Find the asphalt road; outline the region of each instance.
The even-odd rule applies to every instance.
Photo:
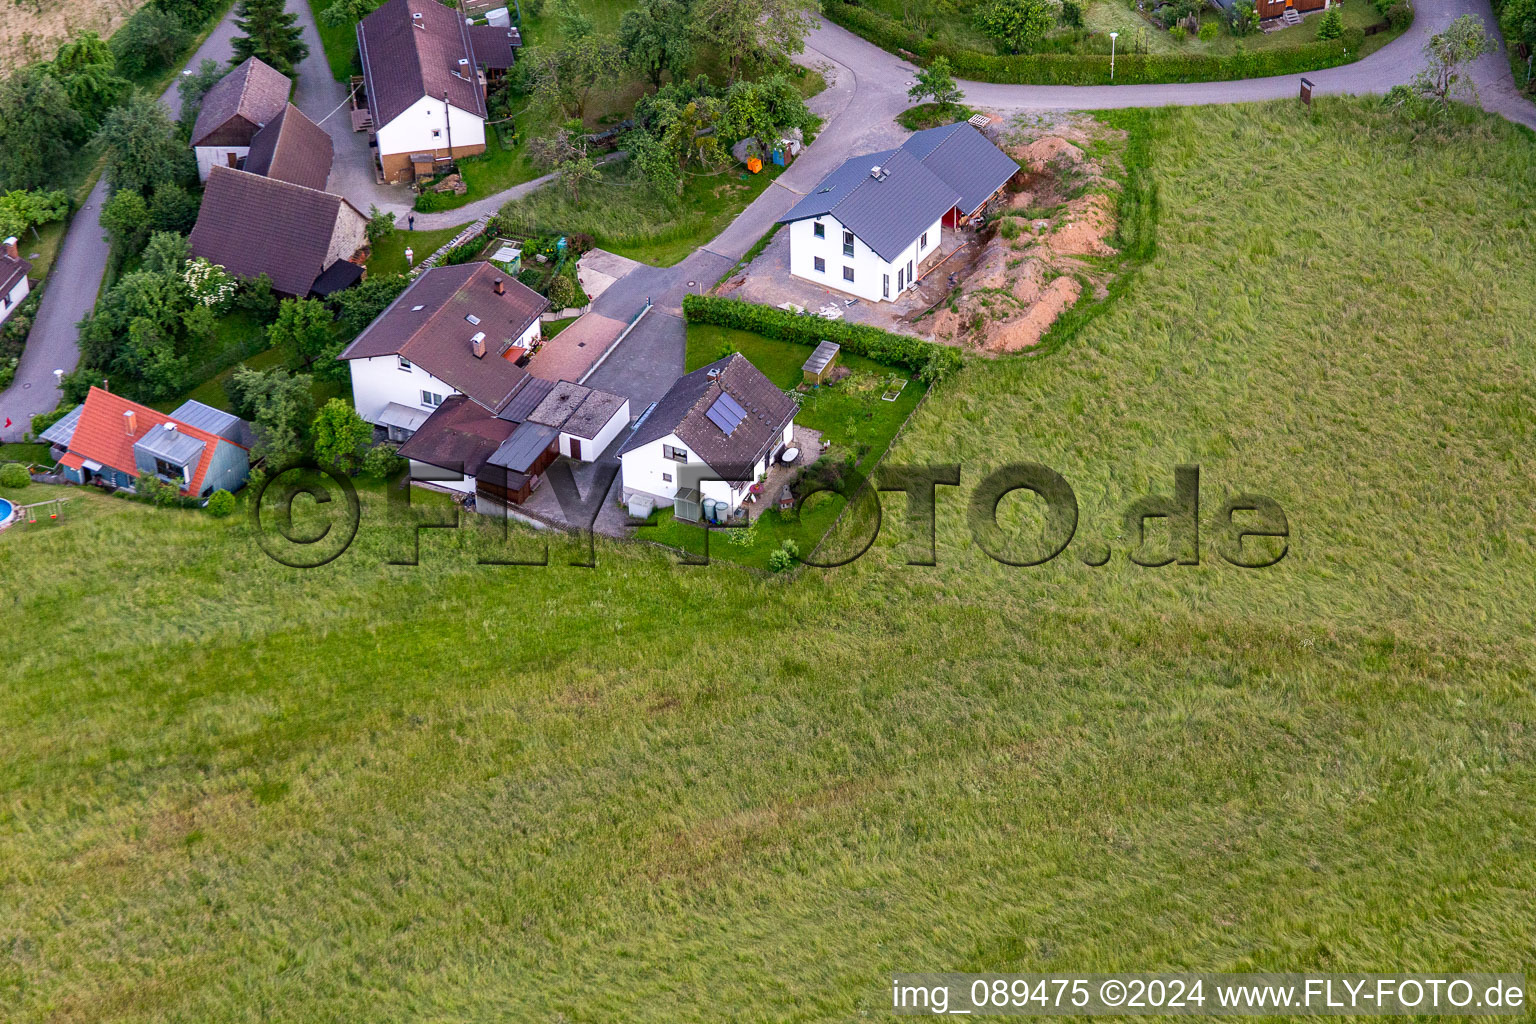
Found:
[[[830,86],[810,104],[826,121],[815,143],[719,236],[672,268],[642,268],[614,285],[594,306],[602,314],[628,320],[650,298],[657,307],[644,330],[633,331],[604,369],[634,366],[633,400],[658,397],[682,365],[683,329],[676,315],[685,293],[706,290],[818,180],[852,154],[882,149],[899,142],[903,134],[892,118],[906,107],[915,67],[839,27],[826,22],[809,35],[802,63],[823,68]],[[28,430],[31,415],[54,408],[58,400],[52,369],[72,369],[79,360],[75,325],[93,305],[108,257],[97,216],[105,188],[99,184],[88,204],[72,221],[14,384],[0,396],[0,424],[10,417],[13,427],[0,430],[0,440],[17,440]],[[1237,81],[1188,84],[1070,87],[961,82],[968,104],[1004,114],[1033,109],[1085,109],[1248,102],[1296,96],[1299,75]],[[308,4],[293,0],[311,55],[299,67],[294,103],[326,128],[336,144],[336,160],[329,187],[366,211],[371,204],[404,216],[408,205],[400,189],[375,183],[365,133],[352,133],[346,109],[347,85],[332,78]],[[1423,42],[1463,13],[1477,13],[1495,35],[1498,29],[1487,0],[1420,0],[1414,25],[1400,38],[1357,63],[1307,74],[1319,94],[1380,92],[1411,80],[1420,65]],[[1472,72],[1483,107],[1536,130],[1536,105],[1518,95],[1502,52],[1481,59]],[[546,177],[453,211],[416,215],[418,230],[465,223],[547,183]],[[228,60],[234,23],[228,16],[193,57],[189,67],[206,58]],[[174,87],[164,101],[176,109]]]

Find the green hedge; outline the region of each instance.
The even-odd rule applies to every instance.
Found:
[[[1111,84],[1109,55],[1047,53],[1010,56],[997,56],[954,47],[920,36],[878,13],[853,4],[832,0],[823,11],[829,20],[892,52],[904,51],[925,64],[940,56],[948,59],[955,77],[996,83],[1082,85]],[[1365,32],[1352,27],[1339,39],[1301,44],[1293,48],[1242,52],[1229,55],[1177,54],[1131,54],[1116,56],[1114,84],[1141,84],[1218,81],[1295,74],[1349,63],[1358,59]]]
[[[963,360],[959,350],[866,325],[805,315],[728,298],[690,294],[683,299],[684,318],[691,323],[704,323],[752,332],[771,339],[798,343],[813,347],[823,340],[833,341],[849,352],[891,365],[904,367],[926,383],[936,383],[961,367]]]

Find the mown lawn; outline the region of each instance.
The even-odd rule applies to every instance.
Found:
[[[366,264],[370,277],[389,276],[406,273],[410,268],[404,254],[406,247],[412,248],[414,262],[419,263],[455,237],[466,225],[433,230],[406,230],[403,223],[389,235],[372,244],[370,256]]]
[[[422,530],[414,567],[411,535],[387,524],[374,487],[353,549],[320,570],[289,570],[258,553],[248,522],[88,496],[63,525],[0,535],[11,635],[0,709],[0,1017],[20,1022],[189,1020],[844,1021],[884,1017],[891,970],[1527,970],[1536,936],[1529,896],[1536,887],[1536,700],[1532,440],[1536,435],[1536,143],[1491,118],[1446,128],[1414,124],[1373,99],[1105,115],[1150,137],[1142,167],[1158,190],[1158,249],[1120,299],[1046,356],[972,362],[928,398],[885,461],[961,463],[963,487],[939,489],[936,567],[907,567],[913,533],[901,494],[886,495],[882,535],[868,556],[842,569],[771,579],[724,564],[688,569],[652,546],[598,542],[596,569],[574,568],[560,538],[514,530],[514,558],[550,553],[550,567],[478,565],[471,530]],[[1069,479],[1081,509],[1076,538],[1061,558],[1033,569],[1002,566],[974,546],[963,513],[975,482],[1004,462],[1041,462]],[[1175,465],[1201,465],[1201,565],[1130,564],[1120,515],[1135,496],[1170,492]],[[1243,571],[1217,558],[1216,509],[1237,490],[1273,496],[1290,519],[1289,553],[1277,566]],[[1034,504],[1005,498],[1008,521],[1033,517]],[[1093,542],[1114,548],[1106,566],[1083,564]]]

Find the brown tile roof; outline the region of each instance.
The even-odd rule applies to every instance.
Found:
[[[292,104],[287,104],[279,114],[255,135],[244,165],[246,171],[321,191],[325,189],[333,162],[334,149],[331,137]]]
[[[497,418],[476,403],[461,395],[454,395],[446,399],[400,448],[400,454],[407,458],[474,476],[485,462],[517,428],[517,424]]]
[[[434,0],[389,0],[359,22],[356,33],[366,82],[367,99],[375,130],[384,126],[426,95],[441,100],[446,94],[451,105],[484,118],[487,110],[476,72],[476,62],[467,23],[459,12]]]
[[[476,60],[480,66],[490,69],[501,70],[509,69],[515,64],[515,50],[521,46],[520,32],[516,28],[485,25],[471,25],[468,30]]]
[[[79,462],[88,459],[132,476],[138,476],[134,446],[170,423],[176,424],[178,434],[203,442],[202,450],[185,491],[193,496],[201,493],[203,480],[219,445],[235,443],[101,389],[91,387],[67,449],[78,458],[69,461],[73,468],[80,468]],[[134,412],[134,431],[130,434],[126,429],[125,412]]]
[[[746,480],[754,464],[773,446],[798,409],[795,402],[738,352],[678,379],[647,416],[620,452],[628,452],[675,433],[686,446],[726,479]],[[708,415],[723,394],[736,401],[744,414],[729,435]]]
[[[502,412],[529,374],[501,355],[548,307],[548,300],[487,262],[428,269],[352,342],[339,358],[346,360],[398,354],[494,412]],[[476,333],[485,333],[486,355],[475,357],[470,341]],[[504,283],[504,293],[497,296],[493,286],[498,279]]]
[[[222,128],[239,119],[230,129],[242,138],[217,140],[230,145],[249,144],[250,137],[258,128],[276,118],[287,103],[292,83],[288,77],[253,56],[242,63],[209,89],[203,98],[191,137],[191,146],[200,146]]]
[[[192,254],[222,265],[233,274],[249,278],[268,273],[277,292],[305,297],[325,268],[333,231],[344,206],[356,212],[343,198],[299,185],[230,168],[214,166],[207,182],[197,222],[189,239]]]

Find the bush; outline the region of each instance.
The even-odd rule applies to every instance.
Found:
[[[879,362],[906,368],[926,383],[936,383],[960,368],[964,360],[957,349],[887,332],[869,325],[823,319],[722,297],[690,294],[683,299],[684,318],[691,323],[706,323],[752,332],[771,339],[793,342],[813,347],[823,340],[835,341],[851,354],[861,355]]]
[[[215,518],[223,518],[229,516],[235,509],[236,504],[234,496],[228,490],[218,489],[210,496],[205,507],[206,513]]]
[[[363,457],[359,474],[364,477],[379,479],[387,479],[401,472],[406,466],[407,460],[399,456],[397,448],[384,444],[377,444],[367,450]]]
[[[923,65],[942,55],[949,60],[956,78],[1011,84],[1109,84],[1109,55],[1052,53],[999,56],[951,46],[912,31],[868,8],[831,0],[825,6],[824,17],[888,50],[912,53]],[[1306,43],[1290,49],[1249,51],[1218,55],[1191,53],[1141,54],[1118,55],[1115,65],[1115,84],[1137,84],[1215,81],[1294,74],[1336,66],[1356,60],[1364,31],[1352,27],[1338,40]]]
[[[486,246],[486,239],[482,236],[473,239],[449,250],[440,262],[444,266],[451,266],[466,263],[474,260],[479,256]]]
[[[1200,26],[1198,33],[1198,38],[1202,41],[1209,42],[1215,39],[1219,30],[1217,23],[1213,21],[1207,21]]]
[[[562,273],[555,276],[549,286],[548,297],[554,309],[561,310],[571,307],[576,301],[577,289],[575,284],[568,275]]]
[[[783,548],[772,550],[767,559],[767,565],[770,570],[776,573],[788,572],[794,565],[794,558]]]
[[[1389,27],[1394,30],[1401,30],[1406,28],[1411,22],[1413,18],[1413,12],[1408,3],[1399,1],[1388,8],[1384,16]]]
[[[26,467],[19,463],[7,463],[0,466],[0,486],[12,489],[20,489],[29,485],[32,479]]]
[[[131,78],[142,78],[170,67],[191,40],[191,34],[176,15],[155,7],[144,7],[131,16],[128,20],[112,37],[110,43],[115,58],[117,71]]]
[[[1081,4],[1076,0],[1062,0],[1060,12],[1060,22],[1069,27],[1078,28],[1083,26],[1083,14]]]
[[[451,208],[451,201],[455,201],[459,198],[450,193],[429,192],[418,194],[414,204],[414,209],[419,212],[432,212]]]
[[[1323,15],[1319,21],[1316,34],[1318,40],[1325,41],[1337,39],[1343,35],[1344,27],[1341,15],[1337,8],[1330,8]]]
[[[1187,37],[1187,32],[1182,24],[1175,24],[1168,30],[1170,37],[1176,41],[1181,42]]]

